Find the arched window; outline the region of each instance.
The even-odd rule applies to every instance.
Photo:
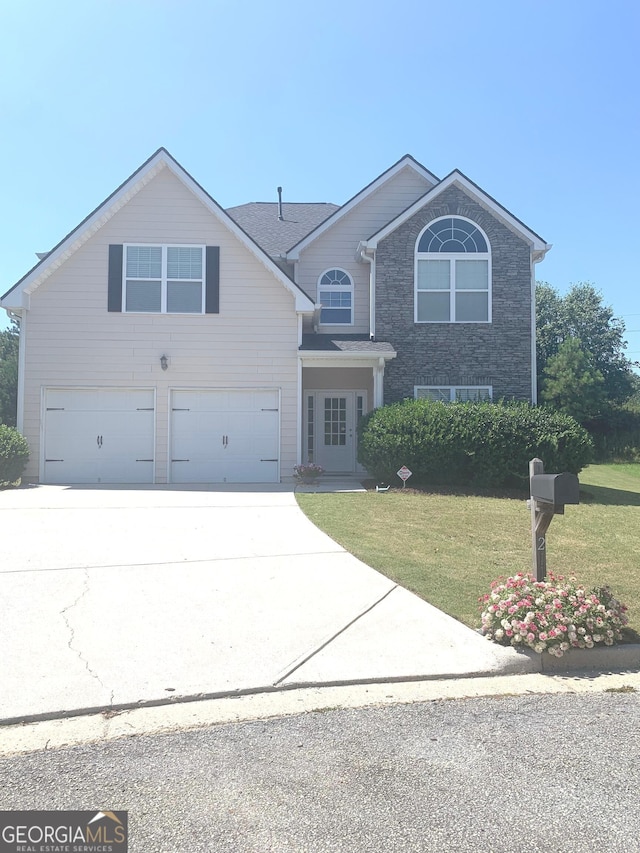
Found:
[[[318,300],[321,305],[320,323],[326,325],[353,325],[353,281],[348,273],[340,269],[329,269],[320,276],[318,284]]]
[[[416,246],[415,291],[415,322],[424,323],[478,322],[491,322],[491,259],[488,239],[472,221],[458,217],[444,217],[430,223],[419,236]]]

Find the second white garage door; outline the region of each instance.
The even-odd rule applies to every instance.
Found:
[[[279,391],[275,390],[185,390],[171,392],[170,482],[177,483],[271,483],[279,481]]]

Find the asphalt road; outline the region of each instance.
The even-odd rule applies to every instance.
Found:
[[[205,730],[139,737],[0,760],[2,809],[128,809],[131,853],[245,853],[279,851],[398,853],[402,851],[490,851],[494,853],[551,853],[555,851],[612,853],[640,851],[640,693],[591,694],[467,699],[358,710],[331,710],[263,721],[218,725]]]

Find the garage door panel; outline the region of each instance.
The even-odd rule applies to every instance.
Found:
[[[46,394],[44,483],[152,483],[154,478],[154,434],[155,426],[154,393],[149,389],[49,389]]]
[[[231,479],[227,478],[226,482],[241,483],[272,483],[277,482],[277,475],[278,471],[277,460],[272,462],[256,462],[253,460],[235,461],[230,475]]]
[[[152,483],[154,474],[154,462],[134,459],[118,459],[112,460],[108,466],[101,465],[99,483],[114,484],[119,484]]]
[[[101,442],[98,455],[102,463],[102,473],[101,482],[110,483],[144,483],[153,482],[154,457],[153,459],[154,427],[153,412],[127,411],[118,411],[118,431],[110,430],[101,436]]]
[[[240,392],[234,395],[229,395],[229,411],[241,413],[254,413],[270,408],[278,410],[278,393],[274,391],[261,392],[263,391],[256,391],[254,392]]]
[[[101,453],[112,458],[128,455],[131,459],[141,455],[148,457],[153,454],[149,452],[153,448],[154,430],[154,413],[147,411],[117,412],[117,431],[110,427],[106,433],[101,434]]]
[[[219,445],[219,449],[223,450],[223,438],[226,426],[226,417],[218,412],[210,412],[199,409],[190,409],[188,410],[173,410],[172,415],[172,458],[183,458],[188,457],[194,452],[194,448],[201,448],[205,456],[209,455],[206,451],[212,448],[213,443]]]
[[[98,445],[99,421],[94,413],[67,410],[55,411],[49,410],[46,415],[47,449],[55,455],[67,455],[72,452],[83,453],[94,452]]]
[[[197,460],[181,460],[172,463],[172,482],[177,484],[184,483],[272,483],[277,482],[278,472],[278,465],[277,460],[257,463],[253,460],[236,461],[231,464],[227,461],[216,462]]]
[[[47,409],[60,409],[67,413],[77,411],[97,412],[101,410],[100,398],[101,390],[92,390],[48,389],[46,395]]]
[[[248,419],[246,414],[232,413],[227,424],[227,431],[229,435],[228,448],[234,455],[250,455],[255,457],[278,456],[278,412],[270,412],[254,411],[252,419]]]
[[[175,391],[172,398],[171,449],[171,481],[176,483],[203,482],[265,483],[278,481],[279,429],[278,392],[273,390],[242,391]]]
[[[98,434],[95,414],[62,409],[60,410],[48,410],[46,415],[45,464],[45,483],[61,483],[68,482],[83,483],[98,482],[100,468],[97,441]]]
[[[177,483],[221,483],[226,482],[226,463],[222,461],[217,461],[198,459],[185,458],[172,460],[172,482]]]

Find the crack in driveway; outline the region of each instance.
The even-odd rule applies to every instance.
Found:
[[[81,650],[73,645],[75,637],[75,630],[70,621],[67,615],[69,611],[76,607],[85,596],[89,593],[90,583],[89,573],[86,567],[83,571],[85,576],[84,585],[82,590],[74,601],[62,610],[60,612],[70,635],[67,645],[69,649],[76,654],[85,667],[90,676],[98,681],[101,686],[106,689],[105,685],[96,671],[92,669],[88,661],[83,655]],[[110,704],[113,705],[114,694],[111,690]]]

